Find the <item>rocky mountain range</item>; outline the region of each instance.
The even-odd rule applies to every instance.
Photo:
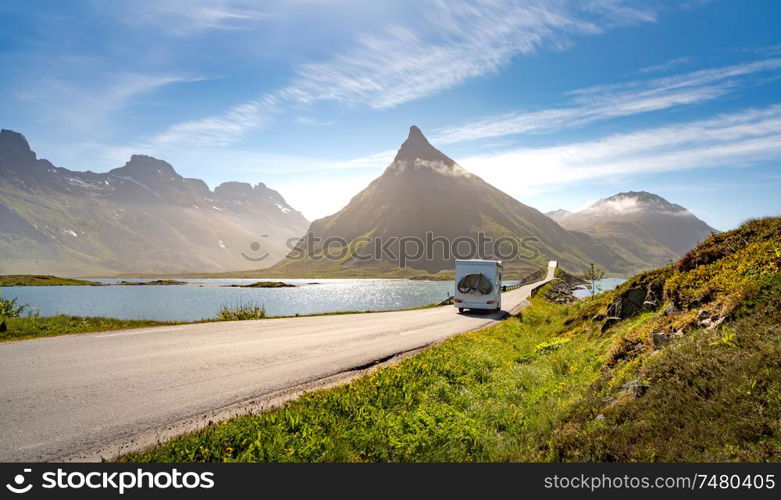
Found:
[[[631,191],[620,193],[600,200],[581,211],[571,212],[564,210],[557,210],[546,214],[568,230],[585,232],[612,249],[640,269],[663,266],[671,260],[675,260],[713,233],[719,232],[680,205],[671,203],[657,195],[643,191],[637,192]]]
[[[716,231],[686,209],[648,192],[625,192],[600,200],[579,213],[559,210],[544,214],[522,203],[468,171],[430,144],[418,127],[413,126],[390,166],[340,211],[311,224],[277,192],[260,183],[223,182],[212,191],[203,180],[181,177],[169,163],[149,156],[133,155],[125,165],[103,173],[72,171],[38,158],[22,135],[9,130],[0,131],[0,272],[91,276],[123,274],[229,273],[270,276],[407,276],[451,271],[454,257],[500,258],[508,271],[523,274],[540,268],[549,259],[558,260],[563,268],[577,273],[592,263],[614,274],[625,275],[667,264]],[[287,242],[298,240],[293,252]]]
[[[261,183],[254,186],[247,183],[225,182],[211,191],[203,180],[181,177],[168,162],[148,156],[134,154],[124,166],[102,173],[72,171],[38,158],[21,133],[3,129],[0,135],[0,273],[21,273],[77,275],[112,275],[120,273],[153,273],[214,272],[264,267],[284,256],[290,250],[284,243],[305,233],[308,223],[304,216],[286,203],[280,194]]]
[[[289,256],[268,270],[279,275],[333,275],[362,273],[381,274],[399,268],[402,243],[403,238],[425,241],[429,238],[452,243],[462,237],[478,242],[481,233],[496,242],[501,238],[511,238],[521,242],[516,247],[521,258],[503,259],[505,267],[522,273],[537,269],[550,259],[556,259],[564,268],[580,270],[592,262],[617,274],[633,271],[633,264],[615,250],[581,232],[567,230],[541,212],[520,202],[466,170],[430,144],[418,127],[413,126],[393,161],[380,176],[359,193],[339,212],[313,222],[306,236]],[[445,256],[441,244],[433,244],[430,256],[406,262],[407,270],[434,273],[451,270],[454,253]],[[497,257],[490,251],[480,252],[471,257]],[[503,254],[513,249],[510,245],[502,245],[498,250]],[[462,245],[459,252],[463,258],[468,252],[468,246]],[[406,255],[415,254],[413,244],[408,246]],[[332,259],[323,258],[326,252],[338,258]],[[528,252],[526,247],[535,247],[539,252]]]

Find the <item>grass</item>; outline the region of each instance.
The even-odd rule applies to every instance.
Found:
[[[33,338],[75,334],[92,332],[133,328],[138,328],[176,324],[175,322],[163,322],[147,320],[125,320],[102,317],[90,317],[63,315],[46,316],[30,315],[32,316],[16,317],[6,319],[7,331],[0,333],[0,342],[14,340],[21,340]]]
[[[222,305],[215,318],[213,319],[216,321],[227,321],[250,320],[262,319],[266,318],[266,311],[264,307],[253,304],[238,303],[234,305]]]
[[[42,316],[36,314],[20,317],[6,318],[7,332],[0,331],[0,342],[15,340],[24,340],[39,337],[47,337],[61,335],[68,335],[106,330],[138,328],[205,322],[248,320],[257,320],[275,318],[309,317],[375,313],[397,311],[395,310],[355,310],[281,316],[267,316],[264,308],[253,304],[223,305],[215,316],[198,321],[184,322],[144,320],[127,320],[104,317],[89,317],[68,315]],[[406,310],[428,309],[438,305],[432,304]]]
[[[35,314],[25,316],[6,318],[7,331],[0,332],[0,342],[14,340],[21,340],[40,337],[45,337],[124,329],[183,324],[196,322],[159,321],[149,320],[127,320],[104,317],[90,317],[66,315],[42,316]],[[253,320],[266,318],[266,310],[261,306],[240,303],[235,305],[223,305],[218,312],[215,317],[202,320],[201,322],[221,321]]]
[[[716,330],[694,329],[672,346],[621,365],[612,372],[606,372],[571,411],[567,424],[551,436],[544,459],[559,461],[695,461],[713,462],[734,461],[781,461],[781,346],[781,309],[781,273],[765,278],[753,291],[748,291],[751,300],[729,325]],[[641,380],[648,388],[643,397],[631,397],[621,385],[630,380]]]
[[[49,275],[0,275],[0,287],[21,286],[82,286],[101,285],[101,283],[91,281],[57,277]]]

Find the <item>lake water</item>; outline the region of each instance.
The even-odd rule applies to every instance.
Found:
[[[184,321],[195,321],[214,316],[223,305],[253,304],[265,307],[269,316],[281,316],[346,311],[394,310],[418,307],[439,302],[453,293],[452,281],[433,281],[394,279],[291,279],[283,281],[297,286],[286,288],[237,288],[224,285],[245,285],[254,283],[262,279],[181,279],[188,285],[148,286],[78,286],[0,287],[3,297],[12,298],[45,316],[60,314],[84,316],[104,316],[125,319],[142,319]],[[601,281],[603,290],[613,289],[626,280],[610,278]],[[581,299],[589,295],[588,290],[580,289],[573,293]],[[104,279],[92,280],[116,284],[120,280]],[[128,279],[125,281],[151,281],[151,279]]]
[[[606,291],[611,290],[626,282],[626,279],[622,278],[607,278],[600,281],[601,291]],[[580,298],[584,298],[590,296],[590,292],[584,288],[577,288],[573,293],[576,297]]]
[[[265,307],[268,315],[274,316],[360,310],[384,310],[412,308],[439,302],[453,293],[452,281],[427,281],[396,279],[293,279],[283,280],[296,288],[232,288],[221,285],[246,285],[262,280],[258,279],[182,279],[189,285],[147,286],[78,286],[0,287],[4,298],[14,298],[45,316],[57,314],[88,316],[105,316],[124,319],[140,319],[192,321],[213,317],[222,305],[255,304]],[[117,280],[107,280],[95,280],[114,284]]]

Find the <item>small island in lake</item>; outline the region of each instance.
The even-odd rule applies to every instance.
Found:
[[[140,285],[149,286],[160,286],[181,285],[185,285],[190,284],[186,282],[168,279],[161,279],[157,280],[143,282],[134,282],[122,281],[118,283],[118,285],[137,286],[142,286]]]
[[[261,281],[246,285],[225,285],[229,287],[254,288],[275,288],[292,287],[296,286],[291,284],[275,281]]]

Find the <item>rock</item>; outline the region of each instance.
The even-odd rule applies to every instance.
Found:
[[[604,333],[605,332],[614,325],[621,321],[621,317],[608,317],[603,324],[600,330]]]
[[[602,414],[600,414],[596,416],[594,420],[597,421],[601,422],[605,422],[605,416]]]
[[[646,394],[650,387],[649,385],[638,382],[630,382],[622,388],[631,394],[636,398],[639,398]]]
[[[600,313],[601,314],[597,314],[592,317],[592,321],[596,322],[604,320],[606,317],[605,315]]]
[[[707,311],[703,309],[703,310],[698,311],[697,318],[701,321],[710,318],[710,313]]]
[[[607,314],[612,317],[617,317],[623,319],[636,315],[642,310],[647,292],[643,287],[638,286],[630,288],[626,291],[614,301],[608,305]]]
[[[653,311],[657,309],[657,305],[655,301],[651,300],[647,300],[643,302],[642,306],[642,310],[646,312],[650,312]]]
[[[713,330],[725,321],[726,317],[720,317],[716,319],[711,318],[707,320],[708,324],[704,327],[709,330]]]
[[[655,349],[657,350],[661,349],[675,340],[680,339],[683,335],[682,329],[672,333],[664,332],[655,332],[652,334],[653,342]]]
[[[652,333],[654,348],[658,350],[670,343],[671,337],[669,333],[661,332],[656,332]]]
[[[676,310],[675,306],[671,303],[669,303],[664,309],[663,311],[663,315],[668,316],[669,316],[676,312]]]

